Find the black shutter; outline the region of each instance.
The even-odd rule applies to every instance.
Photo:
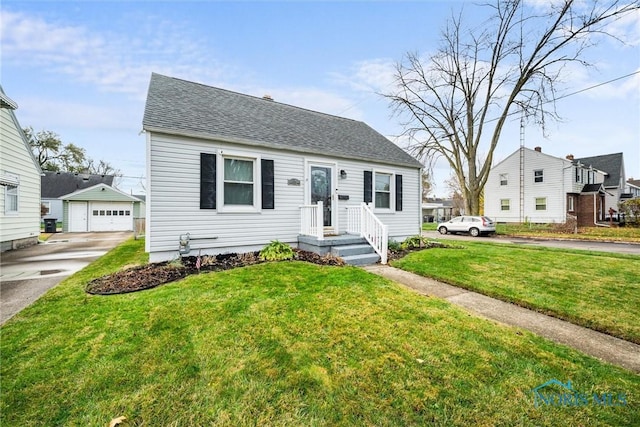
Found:
[[[398,211],[402,211],[402,201],[403,203],[402,196],[403,191],[402,186],[402,175],[395,175],[395,210]]]
[[[371,203],[372,201],[372,171],[364,171],[364,202],[367,203]]]
[[[216,209],[216,154],[200,153],[200,209]]]
[[[262,209],[274,209],[274,161],[262,159],[261,162],[261,179],[262,201]]]

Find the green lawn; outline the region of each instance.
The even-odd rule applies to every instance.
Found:
[[[496,231],[498,235],[529,237],[554,238],[582,240],[614,241],[640,243],[640,228],[628,226],[626,227],[580,227],[577,234],[557,231],[555,224],[497,224]]]
[[[142,292],[104,297],[87,295],[82,291],[88,280],[125,266],[144,262],[142,241],[129,241],[65,281],[0,328],[2,394],[0,426],[68,425],[103,426],[117,416],[127,416],[129,425],[197,426],[210,425],[346,426],[473,425],[629,425],[640,418],[640,376],[606,364],[523,331],[477,318],[439,299],[423,297],[355,267],[324,267],[298,262],[268,263],[224,272],[193,275],[184,280]],[[574,389],[588,397],[585,404],[574,406],[535,406],[533,388],[553,378],[572,382]],[[592,394],[612,393],[618,406],[594,405]]]
[[[413,253],[402,259],[393,262],[394,266],[534,309],[594,329],[640,344],[640,317],[638,309],[640,305],[640,257],[598,252],[574,251],[515,245],[469,242],[464,242],[461,249],[434,249]]]

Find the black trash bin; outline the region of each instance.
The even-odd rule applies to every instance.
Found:
[[[45,229],[44,231],[47,233],[56,233],[56,227],[57,219],[44,219]]]

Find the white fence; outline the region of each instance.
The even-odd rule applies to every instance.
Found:
[[[367,204],[363,203],[358,206],[347,206],[347,233],[358,234],[366,239],[369,244],[371,245],[381,258],[381,264],[387,264],[388,238],[388,226],[382,223]]]
[[[364,237],[380,257],[382,265],[387,263],[388,240],[388,226],[382,223],[367,204],[363,203],[361,205],[355,206],[347,206],[347,221],[346,232]],[[320,200],[317,205],[305,205],[301,206],[301,225],[300,234],[305,235],[313,236],[320,240],[324,240],[323,231],[323,205]]]
[[[301,223],[300,234],[305,235],[313,236],[320,240],[324,240],[324,229],[323,202],[318,200],[317,205],[301,205]]]

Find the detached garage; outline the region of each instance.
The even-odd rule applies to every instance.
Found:
[[[70,232],[130,231],[134,230],[134,217],[138,211],[141,201],[133,196],[127,194],[105,184],[100,184],[74,192],[60,198],[63,202],[63,231]]]

